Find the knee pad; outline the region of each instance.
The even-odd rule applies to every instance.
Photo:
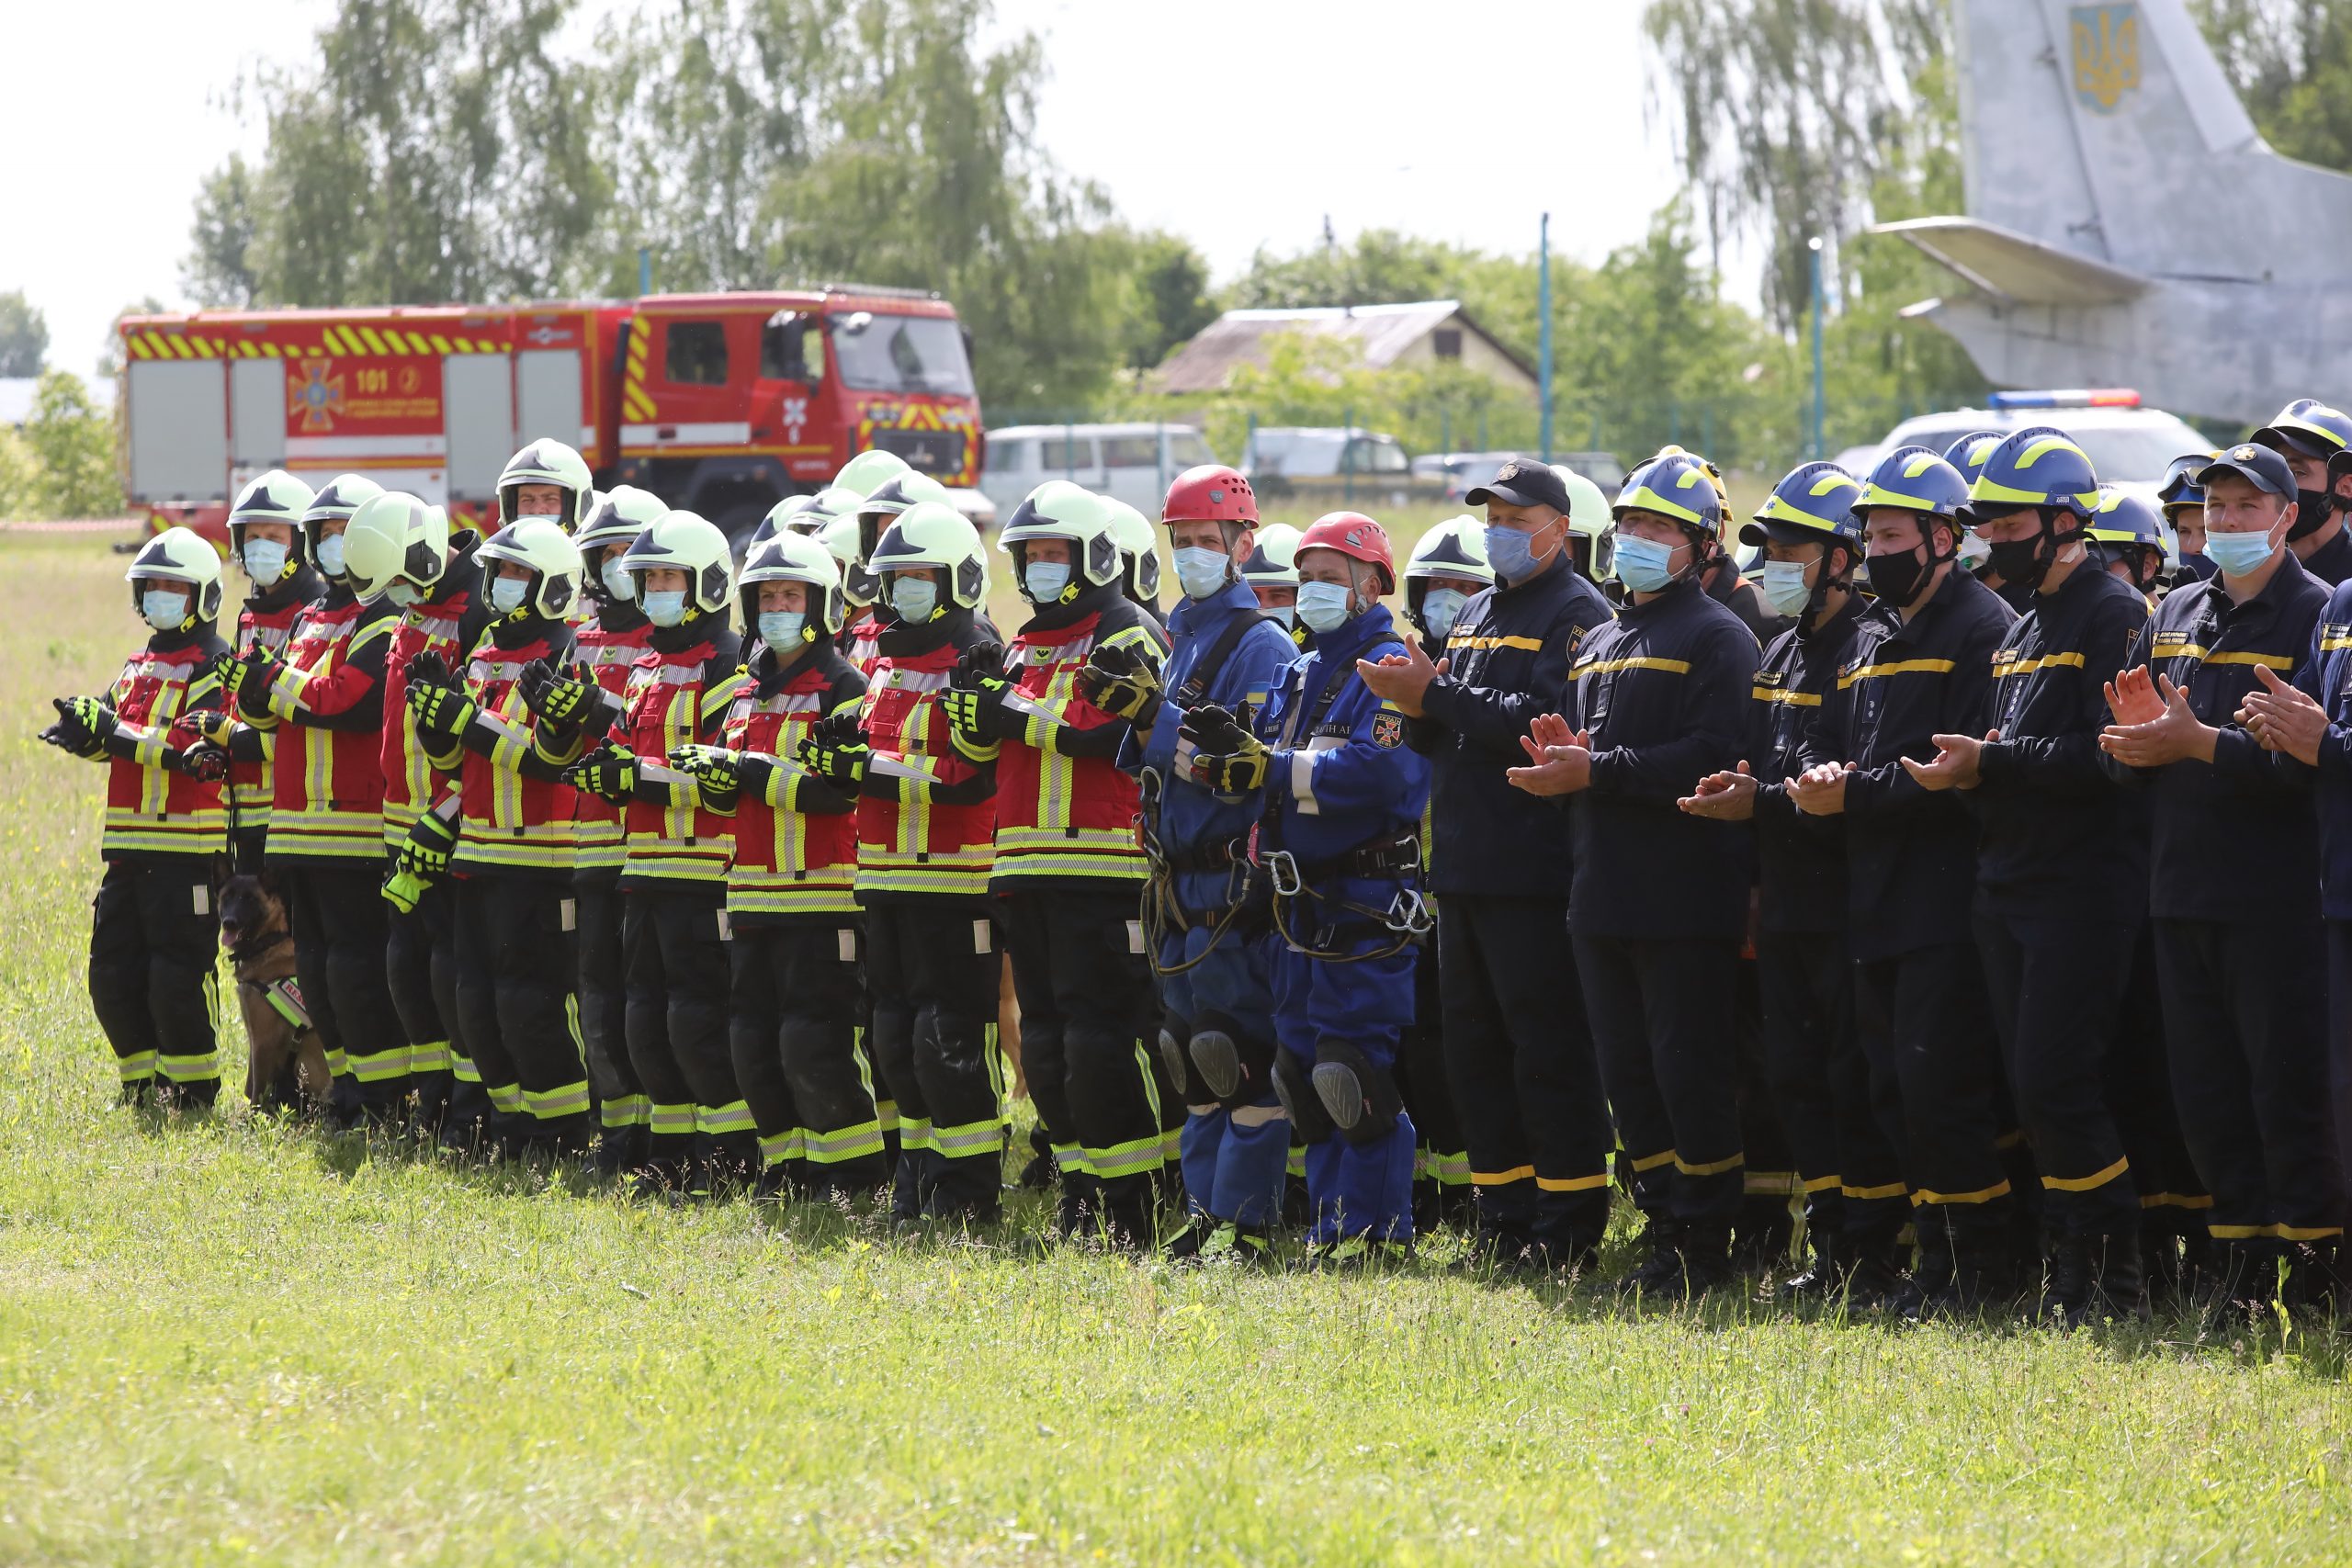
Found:
[[[1185,1043],[1190,1032],[1185,1021],[1171,1012],[1164,1015],[1157,1035],[1157,1045],[1163,1069],[1179,1096],[1189,1102],[1196,1098],[1191,1091],[1195,1081]]]
[[[1270,1075],[1274,1094],[1299,1136],[1310,1145],[1329,1136],[1337,1129],[1312,1081],[1308,1068],[1294,1053],[1277,1048]]]
[[[1317,1059],[1311,1072],[1311,1084],[1331,1122],[1348,1141],[1361,1145],[1379,1142],[1395,1128],[1403,1102],[1390,1068],[1374,1065],[1358,1048],[1343,1043],[1327,1042],[1318,1048]]]
[[[1245,1032],[1234,1020],[1223,1014],[1205,1014],[1189,1043],[1192,1060],[1209,1092],[1229,1110],[1250,1103],[1265,1089],[1273,1054],[1263,1041]]]

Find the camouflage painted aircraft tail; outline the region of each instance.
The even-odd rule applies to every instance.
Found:
[[[1988,378],[2002,386],[2132,386],[2173,411],[2260,422],[2294,395],[2352,398],[2352,177],[2283,159],[2264,143],[2181,0],[2132,0],[2086,5],[2063,0],[1952,0],[1961,59],[1960,96],[1967,215],[1884,224],[1951,270],[1964,288],[1917,309],[1961,340]]]

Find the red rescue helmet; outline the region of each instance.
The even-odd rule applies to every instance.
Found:
[[[1196,521],[1213,521],[1254,526],[1260,522],[1254,494],[1249,479],[1231,467],[1209,463],[1186,469],[1171,482],[1163,505],[1162,524]]]
[[[1307,528],[1295,546],[1294,563],[1313,548],[1328,548],[1362,562],[1377,567],[1380,574],[1380,593],[1385,596],[1394,592],[1396,581],[1390,541],[1383,526],[1366,514],[1342,510],[1325,514]]]

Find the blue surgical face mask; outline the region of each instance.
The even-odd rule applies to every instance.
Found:
[[[322,572],[332,577],[342,576],[345,562],[345,545],[344,536],[339,533],[321,539],[316,548],[317,562]]]
[[[1218,593],[1227,584],[1232,562],[1230,556],[1226,552],[1201,547],[1185,547],[1174,551],[1174,562],[1180,583],[1187,596],[1193,599],[1205,599]]]
[[[1317,634],[1327,634],[1344,625],[1350,618],[1351,590],[1346,585],[1326,582],[1306,582],[1299,588],[1296,607],[1299,619]]]
[[[1033,602],[1039,604],[1056,604],[1070,581],[1071,568],[1067,562],[1032,562],[1024,569],[1023,582]]]
[[[288,546],[274,539],[256,539],[246,540],[242,552],[242,561],[249,577],[256,583],[265,587],[277,583],[283,576],[289,555]]]
[[[1260,607],[1262,614],[1273,617],[1283,626],[1287,628],[1295,624],[1296,616],[1295,605],[1264,605]]]
[[[1637,592],[1661,592],[1673,581],[1671,564],[1676,547],[1636,536],[1620,534],[1615,540],[1613,572],[1628,590]]]
[[[403,580],[395,581],[385,590],[384,596],[390,603],[404,610],[414,607],[424,600],[424,593],[423,590]]]
[[[1760,584],[1761,594],[1777,615],[1794,617],[1803,613],[1811,601],[1812,590],[1804,579],[1809,562],[1769,561],[1763,567]]]
[[[2273,553],[2269,531],[2222,532],[2208,529],[2204,553],[2222,574],[2234,577],[2245,577],[2258,570]]]
[[[668,627],[678,626],[684,620],[686,609],[686,594],[682,589],[646,593],[643,598],[643,609],[648,620],[656,626]]]
[[[189,595],[185,590],[170,588],[148,588],[141,592],[139,603],[141,618],[158,632],[176,629],[188,615]]]
[[[1485,530],[1485,543],[1489,560],[1501,582],[1507,584],[1523,582],[1536,574],[1540,565],[1535,549],[1535,537],[1562,525],[1556,520],[1532,533],[1500,525],[1488,525]]]
[[[757,615],[757,626],[761,639],[772,649],[783,652],[791,652],[800,646],[807,619],[805,613],[800,611],[763,611]]]
[[[615,601],[632,604],[637,598],[637,584],[635,575],[623,568],[621,556],[617,553],[607,554],[599,570],[599,575],[607,592]]]
[[[489,588],[489,601],[492,608],[501,615],[510,615],[522,607],[529,586],[527,579],[506,577],[492,579]]]
[[[1422,600],[1420,617],[1433,643],[1442,645],[1449,636],[1468,597],[1457,590],[1441,588],[1429,591]]]
[[[903,625],[913,626],[926,623],[937,608],[938,592],[936,585],[926,578],[899,574],[892,579],[889,591],[891,606]]]

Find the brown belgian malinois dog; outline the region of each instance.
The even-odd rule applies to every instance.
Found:
[[[272,877],[266,872],[228,874],[216,879],[216,908],[220,913],[220,941],[232,963],[239,1007],[250,1047],[245,1095],[255,1110],[322,1109],[329,1100],[330,1074],[322,1040],[311,1022],[296,977],[295,952],[285,897]]]

